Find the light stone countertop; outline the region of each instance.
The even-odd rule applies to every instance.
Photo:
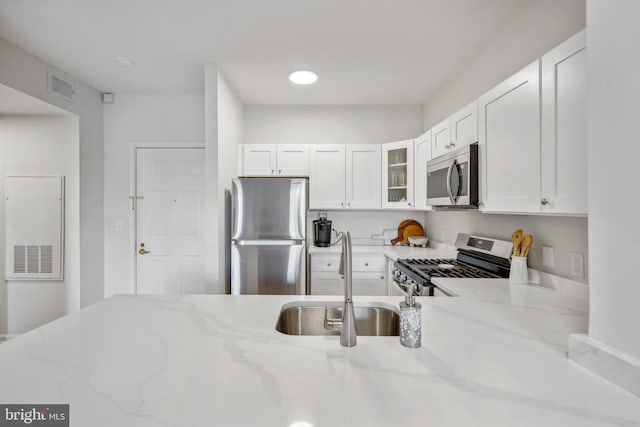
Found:
[[[361,246],[354,245],[352,248],[352,254],[381,254],[394,261],[398,259],[411,258],[415,259],[426,258],[455,258],[457,254],[455,247],[445,245],[441,243],[430,242],[427,248],[404,246],[385,246],[381,245]],[[326,254],[335,254],[339,255],[341,252],[341,244],[323,248],[310,245],[307,252],[312,256]]]
[[[282,335],[273,329],[282,304],[297,300],[338,300],[329,297],[204,295],[198,296],[115,296],[0,345],[0,403],[70,403],[71,426],[288,426],[297,421],[306,421],[315,426],[640,426],[640,399],[600,379],[567,359],[567,335],[587,331],[586,301],[547,288],[525,285],[511,285],[504,279],[444,279],[437,283],[460,296],[451,298],[418,298],[423,312],[423,346],[417,350],[401,347],[398,337],[358,337],[357,347],[342,348],[337,337],[303,337]],[[355,302],[380,301],[397,305],[400,297],[355,297]]]

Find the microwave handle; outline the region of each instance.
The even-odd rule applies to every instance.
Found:
[[[451,184],[451,178],[452,172],[454,167],[456,167],[456,159],[454,159],[448,169],[447,173],[446,186],[448,195],[450,200],[452,204],[456,204],[456,199],[457,197],[454,198],[452,191]]]

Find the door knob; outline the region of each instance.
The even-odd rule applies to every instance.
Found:
[[[141,255],[144,255],[148,253],[150,253],[150,251],[145,250],[144,246],[146,245],[143,243],[141,243],[140,246],[140,250],[137,252]]]

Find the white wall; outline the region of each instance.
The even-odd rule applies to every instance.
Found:
[[[244,106],[222,73],[218,72],[217,83],[218,105],[217,109],[218,133],[218,201],[217,205],[218,213],[218,234],[224,238],[218,239],[218,257],[220,264],[225,268],[219,268],[219,273],[217,293],[225,293],[230,287],[230,247],[229,243],[231,231],[230,199],[231,179],[237,176],[238,158],[238,144],[242,143],[244,120]]]
[[[18,47],[0,38],[0,83],[1,83],[62,108],[79,116],[80,196],[80,242],[81,252],[80,281],[81,285],[80,296],[81,307],[100,300],[104,297],[103,248],[104,236],[103,219],[103,115],[101,95],[97,90],[79,81],[69,77],[75,84],[75,103],[70,103],[47,92],[47,70],[53,67]]]
[[[418,105],[400,106],[284,106],[246,105],[243,143],[291,144],[376,144],[414,138],[423,132],[422,106]]]
[[[198,95],[115,94],[115,104],[104,104],[104,232],[105,236],[104,265],[105,297],[118,293],[134,293],[134,266],[130,239],[133,228],[129,199],[131,182],[130,169],[132,152],[131,148],[135,142],[169,142],[178,144],[188,142],[204,142],[204,109],[203,96]],[[117,231],[116,225],[120,221],[124,226],[122,231]]]
[[[0,283],[4,284],[0,288],[0,343],[6,338],[7,332],[7,322],[8,318],[7,314],[7,288],[4,281],[5,269],[5,260],[6,256],[5,252],[5,229],[4,208],[0,206]],[[0,117],[0,204],[4,199],[1,195],[4,195],[4,169],[5,149],[7,134],[7,128],[4,120]]]
[[[493,39],[451,77],[449,81],[428,98],[424,105],[424,128],[428,129],[478,97],[511,75],[585,27],[585,0],[536,0],[530,2],[508,25],[499,31]]]
[[[6,335],[20,334],[80,308],[81,295],[80,282],[79,171],[79,121],[77,116],[69,114],[58,116],[1,116],[0,121],[4,130],[1,140],[0,176],[11,175],[65,175],[65,216],[64,281],[3,281],[3,295],[6,291]],[[3,232],[0,236],[0,253],[4,266],[5,250],[5,237]],[[0,211],[4,212],[4,192],[0,190]],[[0,277],[4,278],[5,272],[3,267],[0,271]]]
[[[348,230],[351,233],[353,245],[380,245],[384,241],[380,238],[385,229],[397,230],[399,224],[406,219],[413,219],[419,222],[424,226],[424,216],[422,212],[416,211],[397,211],[393,210],[379,211],[363,211],[340,210],[336,211],[325,211],[328,219],[332,221],[332,228],[338,231]],[[323,211],[312,210],[308,212],[308,236],[307,240],[309,245],[313,245],[313,220],[318,219],[318,213]],[[331,234],[333,235],[332,241],[336,241],[335,234]]]
[[[477,211],[427,212],[426,219],[426,232],[429,237],[435,240],[453,244],[458,232],[467,233],[511,241],[511,234],[517,229],[522,228],[525,233],[534,235],[533,245],[529,255],[528,264],[532,268],[578,281],[587,282],[588,277],[580,278],[571,275],[570,262],[570,253],[579,253],[585,255],[585,265],[588,265],[587,218],[511,215],[482,214]],[[542,245],[553,246],[555,255],[555,263],[554,268],[547,268],[542,265]]]
[[[424,125],[427,130],[478,97],[497,84],[585,27],[585,0],[537,0],[529,3],[505,28],[501,29],[491,41],[472,58],[444,85],[424,103]],[[427,233],[435,239],[452,243],[457,232],[471,232],[498,238],[509,238],[514,229],[521,228],[534,235],[534,244],[529,261],[534,268],[578,280],[569,274],[570,268],[569,258],[571,252],[585,253],[585,266],[587,261],[587,221],[583,218],[544,217],[534,216],[486,215],[475,212],[438,212],[426,214]],[[555,268],[542,268],[541,247],[543,243],[555,247]]]
[[[640,285],[638,277],[638,243],[640,239],[640,200],[637,196],[640,173],[637,162],[640,155],[637,126],[640,109],[638,101],[640,94],[640,29],[637,18],[640,14],[640,2],[633,0],[588,0],[587,29],[589,80],[589,118],[588,141],[589,181],[588,191],[589,203],[589,249],[592,262],[590,266],[590,310],[589,337],[640,360],[640,335],[637,330],[640,323]]]
[[[204,81],[205,85],[204,98],[205,166],[206,210],[207,214],[206,223],[206,257],[207,261],[205,274],[206,286],[208,290],[217,292],[222,287],[219,280],[223,270],[220,265],[219,252],[220,239],[225,237],[220,235],[218,204],[220,198],[219,194],[218,159],[219,161],[218,150],[218,69],[215,64],[206,64],[204,74]]]

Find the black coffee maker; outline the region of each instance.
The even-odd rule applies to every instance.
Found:
[[[314,246],[321,247],[330,247],[331,241],[332,221],[326,219],[326,213],[319,213],[319,219],[313,221],[314,237]]]

